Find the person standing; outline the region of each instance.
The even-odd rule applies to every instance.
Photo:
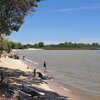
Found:
[[[46,70],[47,64],[45,60],[43,65],[44,67],[44,73]]]
[[[35,78],[36,75],[36,70],[35,68],[33,72]]]
[[[25,60],[25,56],[23,56],[22,59]]]

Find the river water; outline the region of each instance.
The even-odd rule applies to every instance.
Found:
[[[95,98],[99,98],[97,99],[100,100],[100,50],[29,50],[31,51],[26,50],[25,50],[18,51],[18,53],[22,58],[23,54],[28,60],[33,62],[33,64],[43,70],[43,62],[46,61],[47,63],[47,72],[53,76],[55,80],[65,88],[67,88],[75,92],[80,93],[86,96],[89,96]],[[92,99],[94,100],[96,99]]]

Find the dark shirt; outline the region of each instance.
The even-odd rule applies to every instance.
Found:
[[[44,62],[44,67],[46,67],[46,62]]]

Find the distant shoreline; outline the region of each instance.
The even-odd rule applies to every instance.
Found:
[[[28,51],[33,50],[45,50],[43,49],[34,48],[30,48],[28,49],[12,49],[12,51],[16,51],[25,50],[30,50]]]
[[[34,50],[100,50],[99,48],[93,49],[82,49],[78,48],[80,49],[76,48],[78,49],[74,48],[76,49],[69,48],[71,49],[59,48],[52,48],[46,49],[48,48],[44,49],[46,48],[42,49],[44,48],[30,48],[28,49],[12,49],[12,51],[16,51],[27,50],[29,51]]]

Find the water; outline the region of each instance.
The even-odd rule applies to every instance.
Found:
[[[17,52],[22,56],[25,55],[27,58],[28,59],[34,62],[34,65],[38,66],[39,68],[43,69],[43,62],[46,61],[47,63],[47,70],[50,74],[54,76],[55,80],[65,87],[71,89],[71,90],[76,92],[76,91],[80,93],[80,92],[84,94],[85,95],[93,97],[98,97],[100,100],[99,96],[100,98],[100,50],[57,50],[59,51],[53,50],[39,50],[35,51],[29,50],[31,51],[23,50],[25,51],[21,51]]]

